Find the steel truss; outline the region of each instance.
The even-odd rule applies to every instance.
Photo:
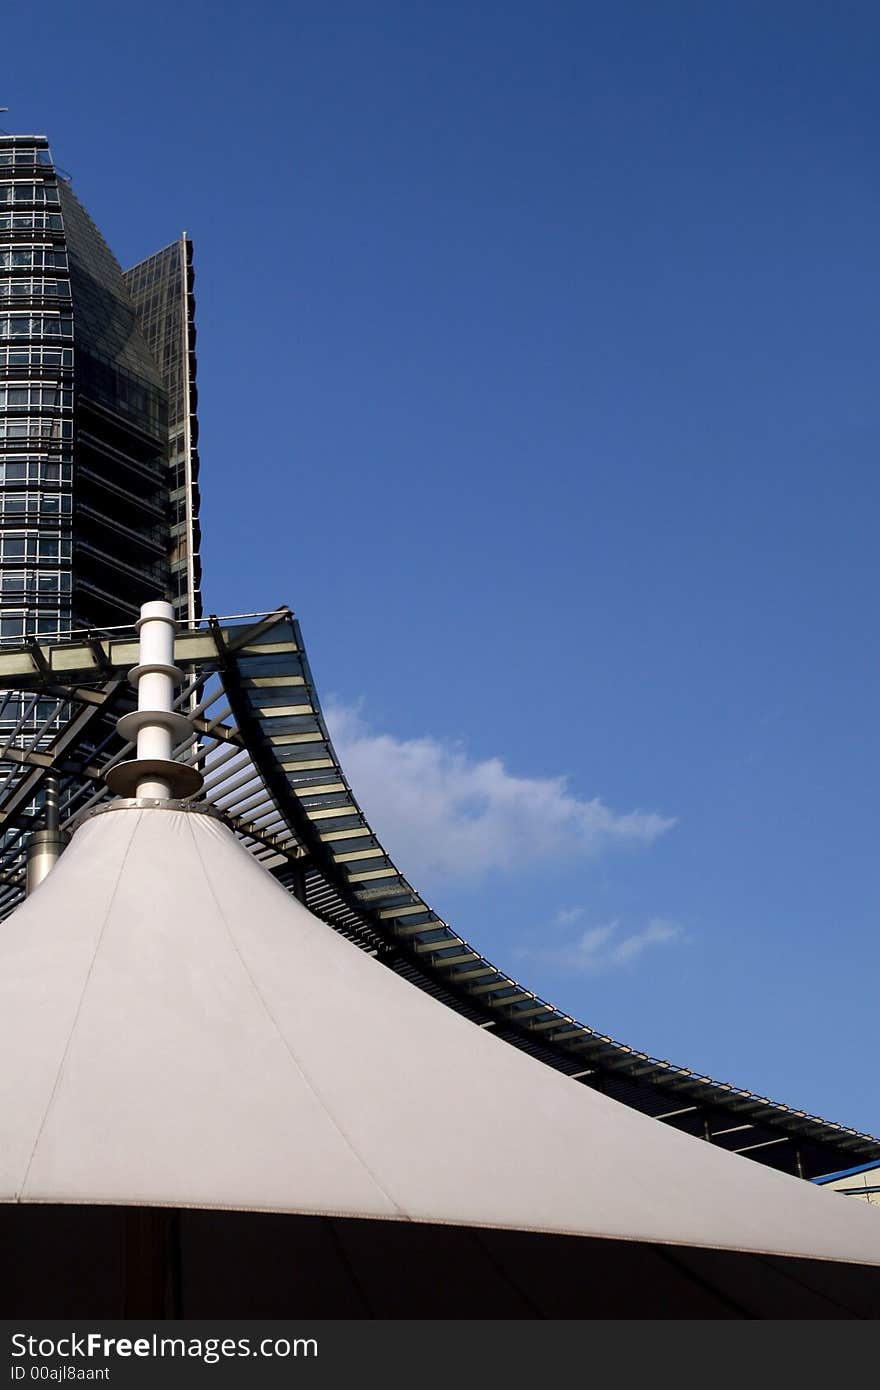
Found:
[[[206,778],[199,796],[218,810],[248,850],[290,891],[333,928],[399,974],[480,1026],[583,1084],[593,1087],[669,1124],[766,1164],[809,1178],[880,1158],[880,1141],[628,1047],[563,1013],[496,967],[441,919],[400,872],[360,810],[328,733],[297,621],[289,607],[179,629],[174,658],[186,675],[176,705],[190,715],[194,734],[175,751],[179,760],[198,765]],[[134,628],[75,634],[65,642],[0,649],[0,921],[23,897],[25,852],[29,832],[43,826],[43,785],[48,774],[58,778],[62,829],[110,796],[102,775],[133,750],[115,732],[116,719],[135,704],[126,672],[138,662],[138,642]]]

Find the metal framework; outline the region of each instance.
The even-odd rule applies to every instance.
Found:
[[[479,1025],[573,1078],[680,1129],[774,1167],[810,1178],[880,1158],[880,1141],[628,1047],[565,1014],[496,967],[438,916],[401,873],[368,824],[351,789],[329,737],[297,620],[287,607],[269,613],[208,621],[197,628],[179,628],[174,658],[186,675],[176,704],[192,716],[194,734],[176,750],[178,759],[200,766],[206,780],[200,796],[218,810],[246,847],[290,891],[333,928],[414,984]],[[0,785],[0,920],[9,913],[23,897],[27,833],[43,826],[44,781],[52,773],[58,780],[62,828],[109,796],[102,775],[132,751],[116,732],[116,718],[133,707],[134,695],[126,676],[139,657],[136,632],[127,628],[75,634],[67,642],[0,647],[0,764],[7,769]]]

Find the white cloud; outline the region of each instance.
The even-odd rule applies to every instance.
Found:
[[[555,917],[553,925],[559,927],[563,927],[571,925],[583,917],[585,910],[583,907],[561,908]]]
[[[570,790],[565,777],[523,778],[510,773],[500,758],[473,760],[461,746],[427,736],[408,740],[372,731],[356,708],[332,702],[325,714],[343,766],[365,814],[402,871],[417,883],[441,877],[473,878],[489,870],[590,856],[613,845],[648,845],[676,824],[673,818],[639,810],[620,813],[609,808],[599,798],[583,799]]]
[[[564,944],[537,948],[517,947],[517,955],[570,970],[588,973],[629,966],[651,947],[683,940],[686,935],[681,925],[663,918],[653,918],[640,930],[623,933],[620,921],[616,920],[586,928],[577,938]],[[583,908],[560,909],[551,926],[557,928],[570,926],[586,914]]]

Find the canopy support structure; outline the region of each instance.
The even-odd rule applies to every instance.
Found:
[[[117,730],[122,737],[136,740],[137,758],[118,763],[106,773],[105,781],[116,795],[164,801],[192,796],[201,789],[204,779],[196,767],[175,761],[172,756],[173,747],[191,737],[192,727],[187,716],[173,709],[174,690],[183,681],[183,672],[174,662],[175,617],[172,604],[159,599],[143,604],[136,628],[139,635],[139,662],[129,673],[129,680],[138,690],[138,709],[118,719]]]
[[[56,772],[48,772],[43,780],[45,829],[31,833],[28,843],[26,867],[26,892],[28,896],[40,885],[54,867],[70,840],[69,834],[59,828],[59,779]]]

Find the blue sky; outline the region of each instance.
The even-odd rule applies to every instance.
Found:
[[[12,8],[5,17],[0,92],[10,130],[42,130],[123,264],[131,264],[187,228],[196,242],[206,605],[216,612],[295,606],[361,799],[403,867],[458,930],[548,999],[632,1045],[844,1123],[880,1133],[875,1054],[878,970],[876,565],[878,388],[877,6],[865,3],[457,3],[261,3],[230,13],[195,2],[129,7],[91,2]]]

